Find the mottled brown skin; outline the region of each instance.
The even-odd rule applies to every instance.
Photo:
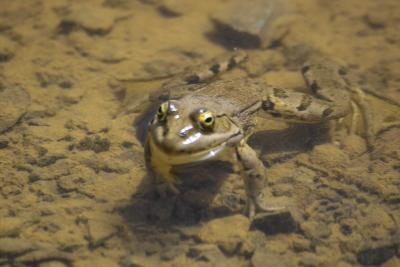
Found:
[[[296,92],[284,88],[268,85],[263,80],[246,78],[224,81],[217,81],[206,83],[200,83],[205,80],[209,80],[221,71],[225,71],[244,60],[245,56],[241,51],[226,58],[220,63],[213,63],[207,67],[201,66],[180,78],[176,78],[165,84],[158,96],[153,99],[166,101],[160,107],[159,112],[148,126],[147,145],[147,157],[154,172],[170,187],[175,189],[176,178],[171,171],[173,166],[210,160],[225,160],[241,167],[247,190],[248,198],[249,216],[253,216],[258,211],[267,211],[273,208],[262,206],[264,184],[266,179],[265,168],[253,149],[246,144],[247,137],[251,135],[257,112],[270,113],[273,117],[296,123],[318,123],[343,117],[351,111],[351,94],[347,83],[340,74],[340,70],[334,62],[321,57],[313,58],[303,66],[302,71],[305,81],[312,94]],[[213,118],[212,125],[208,125],[199,114]]]

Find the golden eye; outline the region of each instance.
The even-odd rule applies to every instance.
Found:
[[[160,105],[157,112],[157,117],[158,121],[165,121],[166,118],[168,113],[169,108],[169,104],[168,103],[164,103]]]
[[[202,130],[212,130],[215,122],[215,118],[212,112],[208,111],[200,112],[196,119],[198,124]]]

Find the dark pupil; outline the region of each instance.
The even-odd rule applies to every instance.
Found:
[[[212,117],[209,117],[205,119],[206,124],[207,123],[211,123],[212,121]]]

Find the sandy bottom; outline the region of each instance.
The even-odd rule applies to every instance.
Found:
[[[249,41],[244,43],[222,35],[213,18],[224,12],[231,1],[214,1],[100,0],[83,1],[67,0],[21,0],[0,2],[0,266],[108,266],[254,266],[400,266],[400,129],[396,123],[400,117],[400,1],[340,0],[336,1],[304,0],[285,1],[288,7],[280,9],[267,31],[260,35],[244,32]],[[327,127],[292,126],[266,119],[259,120],[258,129],[265,130],[250,140],[268,169],[268,186],[271,206],[275,202],[284,203],[291,211],[274,213],[251,222],[243,213],[246,198],[240,176],[223,164],[215,164],[215,172],[203,174],[219,181],[210,189],[189,189],[176,196],[161,199],[154,193],[145,167],[143,146],[136,136],[133,121],[139,113],[133,108],[143,101],[167,79],[187,67],[204,62],[233,46],[246,48],[250,59],[240,67],[226,74],[223,78],[251,76],[263,79],[270,83],[297,89],[305,88],[298,68],[302,57],[310,48],[322,51],[337,61],[345,63],[358,79],[359,86],[365,90],[377,134],[375,148],[368,153],[361,122],[355,134],[348,135],[342,126],[334,133],[336,142],[330,142]]]

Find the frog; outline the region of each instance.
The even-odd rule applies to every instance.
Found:
[[[300,70],[309,93],[295,91],[276,85],[270,85],[265,80],[258,78],[243,77],[229,80],[215,79],[219,74],[230,70],[248,59],[247,53],[239,51],[213,59],[210,63],[187,69],[182,75],[173,78],[165,83],[157,93],[151,96],[152,119],[148,123],[145,141],[145,158],[150,171],[157,177],[161,184],[177,194],[179,193],[179,182],[173,170],[175,166],[208,162],[217,160],[228,162],[240,171],[246,189],[247,201],[247,215],[251,218],[261,212],[269,212],[284,209],[285,207],[265,205],[264,190],[266,186],[267,176],[266,168],[254,149],[248,143],[248,139],[254,132],[257,117],[260,113],[269,115],[272,119],[279,119],[291,123],[312,124],[323,123],[343,118],[354,111],[354,102],[358,103],[362,110],[368,108],[361,90],[353,88],[339,64],[330,58],[320,53],[309,57]],[[368,142],[372,143],[372,131],[367,131]],[[367,126],[371,123],[370,116],[364,116]]]

